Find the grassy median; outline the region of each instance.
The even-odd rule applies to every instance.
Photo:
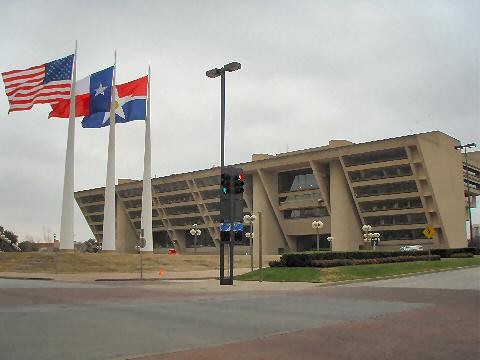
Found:
[[[468,266],[480,266],[480,257],[474,258],[457,259],[451,258],[434,261],[424,261],[401,263],[346,266],[327,268],[301,267],[275,267],[263,269],[263,281],[289,282],[311,282],[326,283],[351,280],[371,278],[414,273],[425,271],[433,271]],[[259,281],[259,271],[257,270],[236,277],[236,280],[255,281]]]

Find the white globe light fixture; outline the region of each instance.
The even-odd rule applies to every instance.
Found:
[[[324,225],[322,221],[318,220],[312,222],[312,228],[316,230],[317,244],[317,251],[320,251],[319,235],[319,231]]]
[[[202,230],[198,229],[198,223],[197,225],[196,223],[192,225],[192,230],[191,228],[190,233],[193,237],[194,235],[194,253],[196,256],[197,252],[197,237],[201,235],[201,231]]]

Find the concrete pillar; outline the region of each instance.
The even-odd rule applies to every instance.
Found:
[[[331,213],[331,236],[334,238],[332,246],[332,251],[354,251],[359,249],[359,245],[363,245],[363,234],[361,228],[361,224],[353,198],[349,187],[340,161],[332,161],[330,164],[330,191]]]

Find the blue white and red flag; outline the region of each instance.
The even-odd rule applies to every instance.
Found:
[[[135,120],[146,120],[146,105],[148,82],[148,75],[139,79],[123,84],[116,86],[115,99],[115,103],[114,107],[115,111],[115,123],[123,123]],[[110,112],[103,110],[106,108],[98,108],[98,111],[96,111],[82,120],[82,127],[87,128],[98,128],[108,126],[110,123]]]
[[[75,117],[88,116],[95,113],[109,111],[111,100],[111,93],[113,74],[113,66],[97,72],[76,82],[75,90],[76,112]],[[52,104],[52,110],[48,117],[69,118],[70,106],[70,99],[65,99],[55,104]]]
[[[30,110],[35,104],[46,103],[55,103],[70,97],[71,83],[74,55],[72,55],[37,66],[22,70],[13,70],[2,73],[3,80],[10,107],[9,112],[26,110]]]

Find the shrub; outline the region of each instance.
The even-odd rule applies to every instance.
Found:
[[[349,259],[371,259],[386,258],[402,256],[414,256],[427,255],[427,251],[413,251],[408,253],[399,251],[370,251],[360,252],[316,252],[283,254],[280,259],[281,266],[292,267],[306,267],[311,266],[313,260],[326,260]]]
[[[311,266],[319,267],[324,268],[341,266],[352,265],[382,264],[389,263],[412,262],[417,261],[436,260],[440,260],[440,256],[436,255],[429,256],[427,255],[420,255],[416,256],[404,256],[390,257],[367,259],[344,259],[322,260],[313,260]]]
[[[475,256],[471,253],[455,253],[450,255],[450,258],[472,258]]]
[[[280,262],[281,261],[275,260],[271,261],[269,263],[270,268],[271,267],[280,267],[282,266]]]
[[[33,242],[27,241],[23,241],[18,244],[19,248],[24,252],[35,252],[39,251],[39,248],[37,244]]]
[[[467,253],[472,254],[472,255],[476,253],[476,249],[472,247],[468,248],[445,249],[433,249],[431,250],[431,254],[440,256],[443,258],[448,258],[453,256],[451,255],[462,253]]]

